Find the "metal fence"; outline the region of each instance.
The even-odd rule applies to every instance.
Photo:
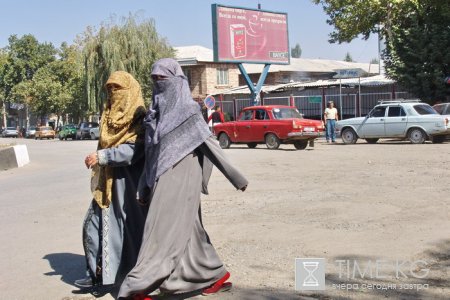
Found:
[[[357,93],[343,94],[338,94],[326,95],[324,100],[322,95],[316,94],[297,96],[293,96],[293,103],[304,116],[305,118],[316,119],[322,119],[323,113],[325,108],[323,104],[329,101],[333,101],[339,113],[341,119],[350,118],[367,115],[374,106],[381,100],[392,100],[394,94],[390,92],[379,92],[377,93],[361,93],[359,99]],[[221,101],[224,113],[229,114],[232,120],[236,120],[243,108],[254,105],[252,98],[240,98],[238,99]],[[279,97],[263,97],[261,105],[291,105],[290,96],[283,96]],[[407,92],[395,92],[395,98],[414,98],[411,94]]]
[[[357,95],[355,94],[340,94],[342,95],[336,94],[338,95],[326,95],[325,98],[327,104],[329,101],[333,101],[339,113],[341,119],[342,118],[349,118],[356,117],[357,115]]]
[[[236,105],[235,104],[234,121],[239,115],[239,114],[243,108],[254,105],[253,104],[253,100],[249,98],[245,98],[247,99],[235,99]]]
[[[234,102],[232,101],[220,101],[221,105],[222,105],[222,109],[223,113],[227,114],[233,119],[231,120],[235,120],[235,113]]]
[[[264,97],[262,101],[262,104],[265,105],[290,105],[290,97],[288,96],[284,96],[286,97]]]
[[[294,105],[298,108],[299,112],[303,114],[306,118],[321,119],[323,112],[323,97],[320,95],[309,95],[307,96],[294,96]]]
[[[373,107],[378,104],[378,101],[383,100],[391,100],[392,98],[392,93],[386,92],[384,93],[361,93],[360,98],[360,116],[364,116],[368,114]]]

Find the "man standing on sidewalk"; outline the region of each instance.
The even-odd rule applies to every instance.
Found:
[[[324,119],[326,126],[326,137],[327,143],[330,143],[330,138],[332,143],[335,143],[336,136],[335,131],[335,126],[336,122],[338,119],[338,112],[336,108],[334,106],[334,102],[332,101],[328,101],[329,107],[326,108],[324,112]]]

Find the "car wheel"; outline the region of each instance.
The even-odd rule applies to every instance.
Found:
[[[59,140],[63,141],[62,140],[65,138],[61,135],[59,135]]]
[[[376,142],[380,139],[376,138],[368,138],[367,137],[366,142],[370,144],[373,144],[378,143]]]
[[[219,144],[222,149],[228,149],[230,147],[231,143],[230,139],[226,133],[221,133],[219,136]]]
[[[265,141],[267,148],[273,150],[278,149],[280,145],[280,141],[278,137],[274,134],[272,133],[270,133],[265,136]]]
[[[249,148],[253,148],[252,149],[257,147],[257,143],[251,142],[253,143],[247,143],[247,145]]]
[[[426,139],[426,135],[425,134],[421,129],[417,128],[413,128],[409,130],[408,134],[408,138],[412,144],[420,144],[424,143]]]
[[[446,137],[445,135],[439,135],[437,136],[433,136],[432,140],[432,144],[433,143],[439,144],[444,142]]]
[[[342,131],[341,137],[344,144],[354,144],[356,143],[358,138],[354,130],[350,128],[347,128]]]
[[[308,143],[308,141],[295,141],[294,143],[294,147],[298,150],[303,150],[307,147]]]
[[[97,139],[96,138],[94,133],[91,133],[91,139],[93,140]]]

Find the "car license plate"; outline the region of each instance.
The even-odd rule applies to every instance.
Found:
[[[305,127],[304,130],[306,132],[314,132],[315,130],[315,128],[313,127]]]

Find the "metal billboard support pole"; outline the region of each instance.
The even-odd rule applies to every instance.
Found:
[[[254,86],[248,74],[242,64],[243,63],[238,63],[238,67],[251,93],[251,96],[253,100],[253,105],[259,105],[260,103],[260,92],[268,73],[271,64],[265,64],[262,72],[256,86]]]

